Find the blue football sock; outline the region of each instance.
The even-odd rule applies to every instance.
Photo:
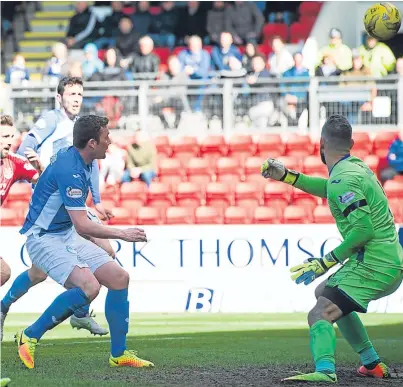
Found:
[[[38,340],[43,336],[46,331],[50,330],[62,322],[73,314],[73,311],[80,307],[89,303],[89,300],[84,292],[79,288],[72,288],[59,295],[38,319],[38,320],[25,330],[25,334],[31,338],[35,338]]]
[[[113,357],[121,356],[126,349],[126,336],[128,332],[129,320],[128,288],[120,290],[109,290],[107,294],[105,306],[105,314],[109,325],[111,338],[111,353]]]
[[[90,303],[79,308],[74,311],[74,316],[81,318],[85,317],[89,315],[89,313]]]
[[[379,362],[380,360],[378,355],[376,351],[372,345],[370,346],[372,347],[363,350],[363,351],[360,352],[360,356],[361,364],[365,365],[369,365],[375,362]]]
[[[16,302],[19,298],[23,296],[30,288],[32,284],[28,274],[28,270],[26,270],[17,277],[14,281],[10,289],[6,294],[1,302],[1,313],[7,313],[12,303]]]

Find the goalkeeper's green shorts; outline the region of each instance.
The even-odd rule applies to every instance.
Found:
[[[389,268],[375,269],[363,263],[359,263],[354,259],[350,259],[335,273],[329,277],[325,287],[334,288],[336,287],[358,306],[357,311],[365,313],[367,311],[368,305],[371,301],[376,300],[394,293],[399,287],[403,280],[403,270],[395,268]]]

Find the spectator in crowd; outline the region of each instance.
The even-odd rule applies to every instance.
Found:
[[[180,52],[178,57],[183,69],[189,77],[191,79],[207,79],[211,61],[209,53],[202,48],[202,39],[198,36],[191,36],[188,41],[188,48]]]
[[[292,56],[285,46],[283,41],[280,36],[274,36],[272,39],[272,47],[273,53],[269,57],[268,62],[271,74],[276,77],[279,77],[285,72],[294,66],[294,61]]]
[[[155,79],[159,70],[160,60],[158,56],[153,53],[154,43],[152,39],[148,36],[143,36],[139,41],[139,53],[134,54],[131,65],[130,69],[133,73],[137,74],[146,73],[150,74],[149,79]],[[144,77],[141,78],[144,79]]]
[[[89,43],[84,46],[85,59],[82,65],[83,74],[85,79],[89,79],[95,73],[103,70],[104,64],[98,57],[98,49],[94,43]]]
[[[11,65],[7,70],[5,74],[5,83],[15,85],[20,85],[25,83],[30,80],[30,75],[25,63],[25,59],[23,55],[19,54],[14,56],[13,61]]]
[[[228,32],[222,32],[220,36],[220,45],[213,48],[211,56],[213,66],[215,70],[230,70],[229,61],[230,63],[230,58],[234,58],[241,63],[242,59],[242,56],[238,48],[233,44],[233,40],[231,34]]]
[[[120,1],[111,1],[112,14],[106,17],[100,25],[98,29],[99,38],[96,40],[94,42],[98,49],[111,47],[115,46],[117,37],[119,32],[119,25],[120,21],[124,16],[122,11],[123,7],[123,3]]]
[[[158,97],[154,101],[153,110],[155,110],[160,118],[165,128],[178,128],[182,112],[189,112],[191,111],[189,102],[187,96],[187,88],[184,84],[188,81],[189,77],[183,69],[177,56],[173,55],[168,58],[167,64],[168,66],[168,71],[161,76],[161,81],[166,81],[170,80],[174,85],[170,86],[166,89],[167,95],[164,93],[164,97]]]
[[[207,23],[206,27],[208,35],[209,43],[214,44],[218,44],[221,33],[225,31],[226,25],[226,18],[227,14],[225,8],[225,1],[213,1],[213,8],[207,12]]]
[[[319,53],[319,63],[321,63],[324,55],[328,55],[331,56],[337,68],[342,71],[346,71],[352,68],[352,54],[351,50],[347,45],[343,44],[342,35],[341,31],[336,28],[332,28],[329,33],[330,40],[329,44],[321,49]]]
[[[344,102],[341,104],[347,107],[347,111],[346,115],[349,120],[350,124],[357,124],[358,122],[359,111],[364,112],[368,112],[372,111],[372,103],[373,99],[377,96],[377,90],[375,82],[371,80],[367,81],[354,81],[342,82],[341,85],[347,87],[354,87],[361,91],[360,86],[366,85],[369,86],[373,86],[371,89],[371,99],[368,101],[359,101],[353,100],[350,102]],[[362,57],[359,50],[352,50],[353,60],[353,65],[351,69],[342,73],[343,78],[346,77],[369,77],[372,75],[370,69],[364,65]],[[356,107],[359,106],[359,109]]]
[[[389,149],[387,160],[388,158],[389,167],[381,171],[380,176],[382,182],[393,179],[397,175],[403,175],[403,128],[401,128],[399,136],[393,141]]]
[[[117,38],[116,47],[120,54],[124,58],[128,58],[136,52],[138,48],[138,42],[141,35],[133,29],[133,24],[130,18],[124,16],[119,23],[119,33]]]
[[[284,94],[284,100],[283,111],[289,119],[295,121],[299,118],[298,116],[297,105],[300,104],[300,111],[306,108],[307,99],[308,95],[309,81],[307,82],[288,82],[283,84],[282,87],[292,88],[294,90],[287,90]],[[293,78],[310,78],[309,70],[303,65],[303,56],[301,52],[297,52],[293,55],[294,65],[292,68],[284,72],[282,76],[286,79]]]
[[[19,47],[15,30],[15,16],[20,2],[14,1],[1,1],[1,25],[2,55],[4,50],[5,37],[11,37],[14,52],[19,52]]]
[[[111,142],[106,153],[106,157],[102,160],[100,160],[100,186],[102,186],[106,183],[107,186],[113,186],[120,185],[124,174],[127,155],[127,152],[115,144]]]
[[[52,50],[53,56],[47,61],[43,70],[43,79],[51,83],[58,83],[61,77],[67,75],[68,69],[68,65],[67,61],[68,57],[68,52],[67,48],[65,44],[60,42],[58,42],[53,45]]]
[[[253,106],[249,110],[249,116],[254,126],[261,129],[266,128],[268,123],[269,117],[273,114],[274,107],[272,99],[268,93],[258,93],[253,96]],[[261,85],[257,84],[259,80],[263,80],[271,77],[270,72],[266,68],[266,56],[259,54],[252,58],[252,73],[247,76],[246,79],[247,83],[255,88],[267,86],[268,85]]]
[[[367,35],[365,44],[359,47],[359,52],[363,58],[363,62],[365,65],[371,72],[373,76],[378,77],[386,76],[386,75],[394,70],[396,62],[396,58],[390,48],[384,43],[380,42],[376,39]]]
[[[298,12],[298,8],[301,2],[299,1],[280,2],[276,1],[266,2],[266,7],[264,11],[267,16],[267,20],[271,23],[284,23],[289,25],[295,20],[295,16]]]
[[[153,17],[149,11],[150,7],[149,1],[137,1],[136,12],[132,15],[132,19],[135,30],[142,35],[146,35],[149,34],[152,21]]]
[[[228,31],[232,34],[235,44],[239,45],[250,41],[256,43],[259,39],[264,22],[264,18],[262,13],[253,1],[235,1],[233,5],[227,8],[226,23],[226,31]]]
[[[115,48],[110,48],[105,52],[104,68],[94,73],[89,80],[92,81],[120,81],[129,80],[124,69],[118,65],[117,59],[117,52]]]
[[[137,131],[136,133],[134,142],[128,147],[127,162],[127,168],[124,173],[122,180],[122,182],[129,182],[135,179],[141,179],[149,186],[156,175],[156,165],[157,153],[155,145],[150,139],[147,133],[142,131]]]
[[[83,78],[83,76],[82,63],[79,61],[75,61],[71,63],[70,62],[68,69],[68,76],[70,77],[74,77]]]
[[[337,68],[333,56],[327,53],[324,53],[320,64],[319,65],[315,70],[315,76],[326,77],[333,76],[337,76],[341,74],[341,70]]]
[[[185,43],[188,39],[191,35],[197,35],[203,39],[207,35],[206,26],[206,12],[201,6],[199,1],[187,1],[187,7],[185,7],[180,17],[181,23],[180,21],[178,33]]]
[[[98,31],[98,23],[95,13],[94,15],[88,7],[88,3],[84,1],[79,1],[75,3],[76,10],[76,14],[71,18],[67,34],[67,47],[76,49],[83,48],[87,43],[92,42],[97,39]]]
[[[180,15],[178,9],[175,8],[175,3],[172,1],[163,1],[161,4],[162,9],[161,13],[153,17],[153,18],[150,30],[151,33],[150,36],[153,40],[157,46],[168,46],[171,50],[175,46],[176,40],[175,34],[177,34]]]
[[[242,58],[242,64],[248,73],[252,72],[252,61],[253,57],[259,54],[256,44],[250,42],[246,44],[245,48],[245,52]]]

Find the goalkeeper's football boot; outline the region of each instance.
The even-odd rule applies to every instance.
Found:
[[[1,378],[0,381],[0,387],[4,387],[8,386],[11,381],[11,379],[9,378]]]
[[[282,379],[281,381],[284,382],[288,383],[295,382],[301,382],[310,383],[308,382],[317,383],[337,383],[337,377],[335,373],[329,374],[324,373],[320,372],[312,372],[314,373],[302,374]]]
[[[101,335],[99,336],[107,335],[109,332],[105,329],[99,326],[99,324],[94,320],[95,314],[94,315],[92,310],[87,316],[81,318],[77,317],[74,315],[71,316],[70,321],[71,326],[79,330],[81,329],[85,329],[95,336],[96,335]]]
[[[112,354],[109,358],[109,363],[111,367],[121,367],[125,366],[138,368],[145,367],[154,367],[154,364],[152,362],[142,359],[137,356],[137,352],[132,350],[125,350],[123,354],[124,355],[122,355],[118,357],[113,357]]]
[[[34,356],[36,347],[38,343],[37,339],[33,338],[28,338],[25,334],[23,330],[15,335],[15,340],[18,346],[18,353],[21,360],[27,368],[32,369],[34,368]]]
[[[385,363],[379,362],[374,368],[370,369],[363,365],[357,370],[357,374],[360,376],[364,377],[381,378],[390,378],[391,376],[389,368]]]

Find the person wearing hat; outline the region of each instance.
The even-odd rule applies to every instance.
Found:
[[[347,45],[343,44],[342,35],[341,31],[336,28],[332,28],[329,33],[330,40],[328,45],[322,48],[319,53],[318,64],[321,65],[324,55],[331,56],[338,69],[342,71],[346,71],[352,68],[352,54],[351,50]]]
[[[376,39],[367,35],[365,43],[359,47],[360,54],[363,58],[363,62],[366,67],[370,69],[373,76],[380,77],[385,76],[394,70],[396,62],[396,58],[390,48],[384,43],[380,42]]]

